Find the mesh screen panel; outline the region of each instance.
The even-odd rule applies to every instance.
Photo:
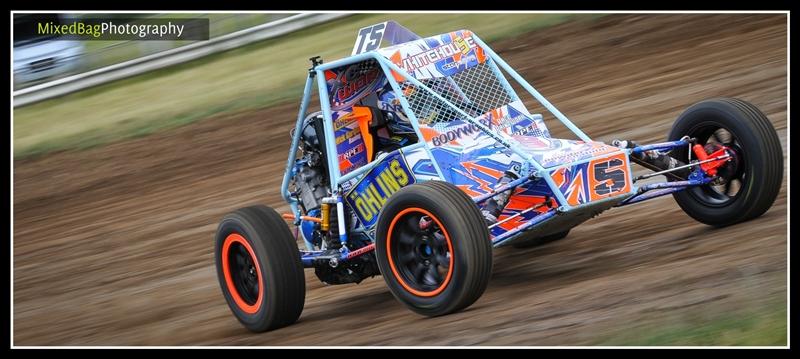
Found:
[[[473,117],[477,117],[492,110],[503,106],[513,101],[513,96],[504,87],[490,67],[488,61],[448,77],[433,78],[420,80],[423,84],[461,110]],[[405,81],[400,84],[406,97],[412,109],[422,125],[427,125],[435,128],[443,126],[447,122],[463,117],[451,106],[431,94],[423,88],[419,88],[409,81]]]

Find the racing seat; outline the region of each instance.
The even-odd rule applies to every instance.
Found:
[[[372,162],[380,152],[390,152],[401,147],[401,145],[385,141],[389,133],[387,127],[387,119],[382,110],[372,106],[366,106],[354,105],[347,114],[336,120],[337,124],[336,136],[337,150],[339,158],[340,172],[344,174]]]
[[[381,111],[375,107],[367,106],[361,106],[353,105],[350,114],[343,117],[343,119],[354,119],[357,123],[365,148],[367,160],[368,163],[374,159],[377,134],[378,129],[386,125],[386,120]]]

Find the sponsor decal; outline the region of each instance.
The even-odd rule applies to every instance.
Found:
[[[496,122],[496,128],[499,130],[503,130],[516,124],[522,120],[526,119],[525,115],[519,114],[517,116],[511,117],[510,115],[506,115],[500,118]]]
[[[592,167],[589,184],[589,190],[592,201],[610,197],[614,195],[625,193],[630,191],[630,182],[628,178],[627,158],[623,153],[615,156],[592,161],[590,167]]]
[[[470,197],[474,197],[480,195],[491,192],[494,186],[503,175],[502,169],[503,165],[498,166],[490,160],[486,161],[480,159],[476,161],[464,162],[462,164],[463,171],[452,167],[451,171],[459,174],[464,177],[466,184],[457,184],[457,186],[467,193]],[[463,182],[460,178],[454,176],[454,182]]]
[[[461,126],[455,128],[441,133],[431,138],[431,143],[434,147],[438,147],[450,143],[457,145],[461,145],[457,141],[463,138],[462,137],[475,135],[481,133],[479,128],[475,125],[469,122],[468,124]]]
[[[361,66],[361,64],[355,64],[343,70],[337,74],[329,70],[326,75],[331,103],[332,110],[337,110],[348,107],[360,99],[368,94],[383,77],[379,68],[372,68],[352,78],[347,76],[348,70],[354,66]],[[353,72],[363,72],[357,70]]]
[[[376,222],[381,209],[385,204],[389,197],[403,187],[415,183],[415,179],[408,167],[403,156],[398,153],[383,161],[365,175],[359,183],[355,185],[345,197],[348,204],[363,225],[368,228],[373,226]]]
[[[337,112],[337,116],[342,116],[336,118],[333,123],[334,125],[334,131],[337,131],[350,125],[356,122],[352,117],[347,117],[342,114],[338,113]]]
[[[584,183],[585,175],[584,166],[578,166],[575,173],[572,181],[569,185],[564,193],[567,200],[570,204],[575,205],[582,203],[588,202],[586,196]]]
[[[354,138],[354,137],[362,135],[358,129],[354,129],[349,131],[348,131],[341,135],[336,137],[336,144],[337,146],[347,140],[350,144],[351,143],[359,138]]]
[[[477,118],[478,122],[495,132],[503,131],[512,135],[516,135],[537,134],[541,132],[533,119],[507,105],[491,111]],[[458,141],[468,135],[474,139],[480,136],[482,131],[474,123],[462,121],[457,119],[452,119],[450,126],[446,127],[444,132],[435,131],[435,133],[429,132],[425,139],[430,142],[432,146],[437,147],[449,144],[460,146],[461,145]]]
[[[513,134],[518,135],[541,135],[541,131],[538,130],[535,123],[532,124],[532,125],[525,127],[520,128],[514,131]]]
[[[397,65],[407,72],[412,73],[419,68],[425,67],[432,64],[455,57],[457,55],[467,55],[473,49],[478,47],[471,36],[462,37],[458,36],[452,41],[422,52],[402,59]],[[458,66],[457,64],[453,66]]]
[[[484,115],[493,126],[492,128],[498,131],[502,131],[512,135],[529,135],[543,137],[549,136],[546,132],[542,130],[532,114],[530,116],[513,106],[521,104],[519,101],[517,101],[493,110]]]
[[[366,152],[366,148],[359,129],[350,127],[356,122],[351,122],[337,129],[335,141],[339,164],[339,169],[343,175],[367,163]],[[334,122],[335,127],[339,121]]]
[[[338,154],[338,158],[339,162],[343,162],[364,151],[364,144],[362,143],[358,143],[357,145],[352,147],[353,148],[348,149],[343,153]]]
[[[588,163],[581,163],[571,167],[559,168],[551,173],[554,181],[570,205],[578,205],[582,203],[588,202],[588,197],[585,185],[585,176]]]
[[[560,168],[551,173],[555,182],[559,187],[570,205],[576,205],[611,197],[629,192],[631,188],[626,155],[621,153],[613,156],[596,159],[586,162],[580,163],[568,168]]]
[[[399,113],[403,112],[403,109],[398,99],[392,99],[391,102],[382,102],[384,101],[379,102],[379,106],[381,110],[386,111]]]
[[[355,45],[350,56],[362,53],[375,50],[379,48],[385,31],[387,27],[388,22],[380,23],[360,29],[357,38]]]

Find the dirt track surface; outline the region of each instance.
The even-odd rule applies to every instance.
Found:
[[[439,318],[423,318],[405,309],[388,291],[381,277],[370,278],[359,285],[322,286],[310,270],[305,270],[308,289],[304,312],[295,325],[264,334],[250,334],[232,316],[221,294],[213,264],[213,235],[219,218],[236,208],[261,202],[285,210],[278,192],[289,143],[289,131],[297,104],[212,119],[167,132],[80,152],[69,152],[14,162],[14,344],[19,345],[560,345],[592,344],[604,335],[659,321],[678,321],[699,315],[751,308],[771,298],[785,297],[787,288],[786,181],[774,206],[760,219],[718,230],[694,222],[668,197],[610,211],[574,229],[566,240],[531,250],[496,249],[493,276],[486,293],[467,311]],[[597,139],[632,138],[643,142],[663,140],[676,116],[693,102],[716,96],[740,97],[757,105],[773,121],[786,152],[786,18],[782,15],[611,15],[594,22],[569,23],[493,44],[501,55],[587,133]]]

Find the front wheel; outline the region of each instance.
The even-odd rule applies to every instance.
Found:
[[[376,253],[378,265],[391,292],[398,300],[412,310],[422,315],[437,316],[451,313],[464,309],[476,301],[486,289],[492,270],[492,249],[489,233],[482,214],[472,200],[461,190],[449,183],[438,181],[430,181],[403,188],[392,196],[383,208],[377,223],[376,242]]]
[[[697,143],[703,145],[707,153],[715,152],[723,146],[728,148],[734,157],[719,169],[718,177],[714,182],[675,193],[674,197],[678,204],[689,216],[702,223],[721,227],[741,222],[758,217],[767,211],[775,201],[779,191],[783,175],[783,164],[782,149],[779,138],[773,126],[764,114],[753,105],[742,100],[730,98],[720,98],[700,102],[687,109],[675,122],[669,136],[669,140],[677,140],[686,135],[697,139]],[[672,156],[685,162],[688,157],[687,148],[673,149]]]
[[[224,296],[235,317],[249,330],[259,332],[275,329],[294,323],[300,315],[304,307],[305,291],[305,278],[297,244],[286,223],[274,209],[264,206],[253,206],[240,209],[224,217],[218,228],[215,240],[215,258],[219,282]]]

